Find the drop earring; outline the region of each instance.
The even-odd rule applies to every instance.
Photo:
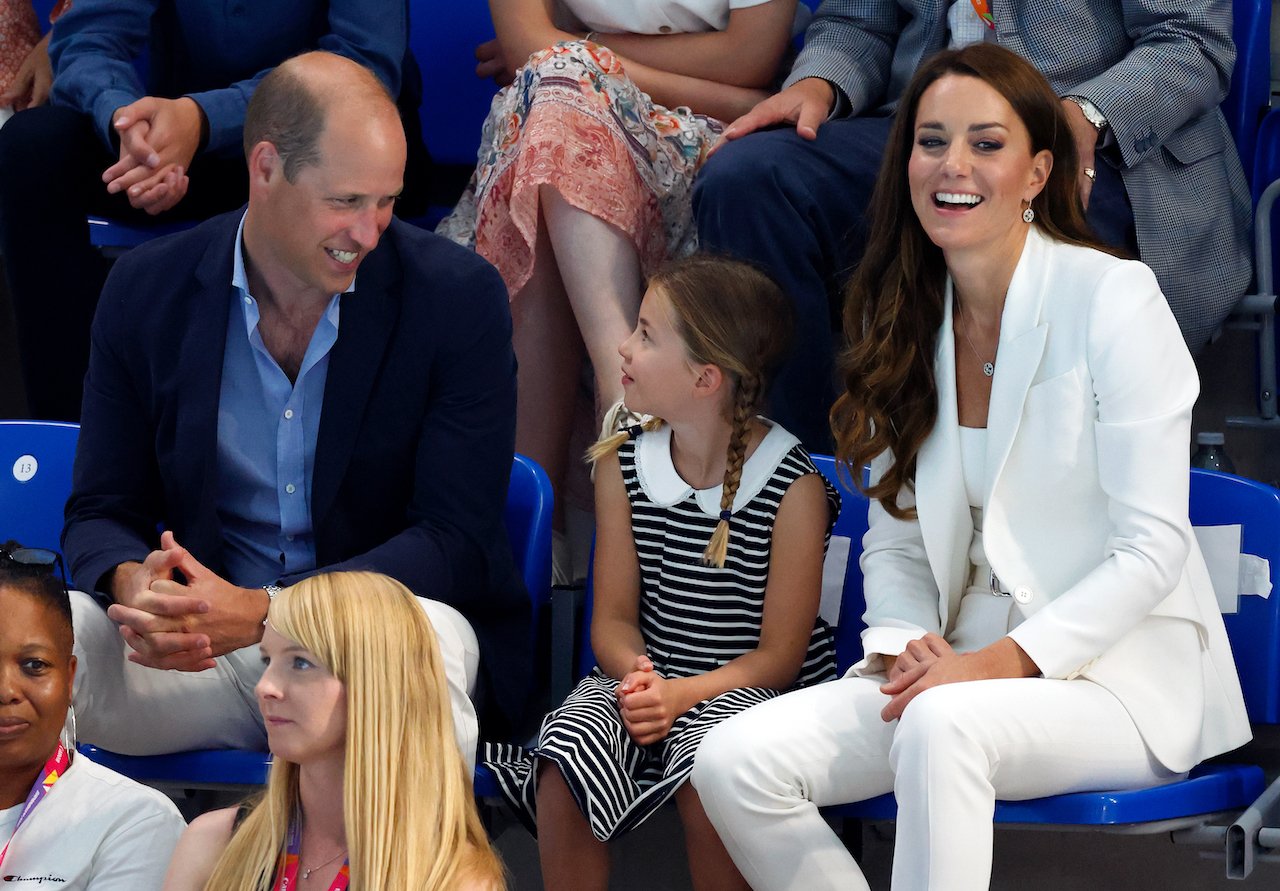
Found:
[[[73,705],[69,705],[62,732],[60,734],[60,740],[68,753],[74,753],[78,744],[78,736],[77,732],[75,711]]]
[[[1029,224],[1033,222],[1035,218],[1035,211],[1029,206],[1022,212],[1022,218],[1025,223]]]

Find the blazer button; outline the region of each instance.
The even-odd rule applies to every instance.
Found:
[[[1028,587],[1024,585],[1016,587],[1013,593],[1014,599],[1019,603],[1024,605],[1030,603],[1034,597],[1033,591]]]

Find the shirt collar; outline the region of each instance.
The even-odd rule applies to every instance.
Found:
[[[243,233],[244,225],[247,214],[247,209],[242,216],[237,229],[234,245],[233,258],[233,273],[231,284],[245,296],[256,301],[250,292],[244,260],[243,239]],[[357,276],[353,276],[351,283],[342,293],[352,293],[355,289]],[[330,305],[331,309],[335,301],[331,301]]]
[[[680,477],[671,459],[671,428],[664,424],[660,429],[641,434],[636,442],[635,461],[639,483],[650,501],[661,507],[668,507],[683,501],[691,494],[695,494],[698,507],[709,516],[718,516],[720,509],[721,485],[697,491]],[[800,441],[779,425],[761,418],[771,428],[745,463],[732,509],[735,513],[746,505],[762,490],[785,455]]]

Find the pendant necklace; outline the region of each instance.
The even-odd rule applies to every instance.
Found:
[[[309,868],[303,868],[301,876],[301,880],[308,880],[310,875],[317,870],[334,862],[337,858],[345,853],[345,850],[339,852],[332,857],[320,864],[315,865]]]
[[[993,376],[994,372],[994,358],[990,361],[985,361],[976,349],[968,333],[966,323],[961,332],[974,355],[982,365],[982,370],[985,376],[989,378]],[[958,314],[963,319],[963,309],[957,301],[957,306],[960,311]]]

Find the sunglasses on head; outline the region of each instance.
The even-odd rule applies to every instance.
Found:
[[[18,568],[36,573],[46,573],[53,574],[56,569],[65,590],[69,589],[64,565],[59,552],[42,548],[16,547],[10,548],[0,545],[0,561],[8,563]]]

